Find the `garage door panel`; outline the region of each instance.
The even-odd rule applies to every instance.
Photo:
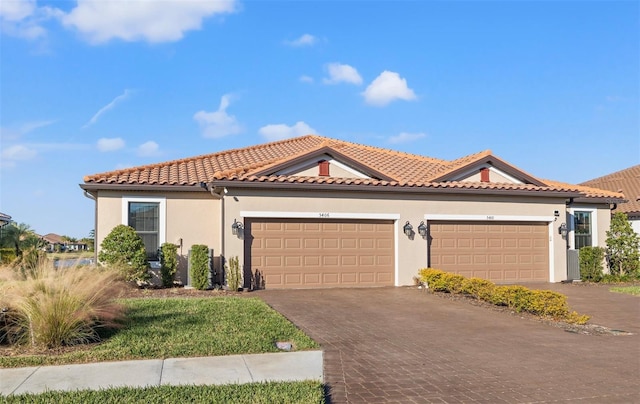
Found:
[[[291,288],[353,286],[374,286],[393,285],[395,262],[394,221],[373,220],[366,221],[346,220],[275,219],[245,219],[245,262],[250,266],[252,273],[260,273],[265,282],[263,286],[267,288]]]
[[[429,227],[429,260],[432,267],[466,276],[480,277],[501,283],[536,281],[548,281],[549,258],[548,223],[525,223],[491,222],[476,223],[466,222],[430,222]]]

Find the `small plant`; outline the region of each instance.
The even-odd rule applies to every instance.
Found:
[[[209,248],[205,245],[193,245],[189,256],[190,264],[190,271],[189,275],[191,280],[191,285],[198,290],[206,290],[209,286]]]
[[[229,259],[229,267],[225,268],[227,276],[227,286],[229,290],[234,291],[238,291],[242,284],[242,275],[240,271],[238,256]]]
[[[119,268],[125,280],[129,281],[144,282],[150,279],[150,275],[148,269],[148,264],[144,242],[132,227],[124,225],[118,225],[107,235],[101,244],[101,249],[98,255],[98,260],[103,263]]]
[[[605,256],[605,251],[603,247],[584,246],[579,251],[580,275],[582,281],[587,281],[598,282],[602,279],[603,273],[603,264]]]
[[[163,287],[169,287],[173,286],[174,277],[177,270],[178,261],[177,258],[177,252],[178,246],[174,244],[170,243],[164,243],[161,247],[160,253],[161,271],[161,279]]]
[[[118,274],[111,270],[100,270],[86,267],[54,268],[51,262],[44,260],[39,262],[37,269],[23,273],[16,271],[2,271],[4,280],[0,282],[0,305],[6,313],[5,321],[0,326],[0,333],[7,342],[17,344],[27,344],[37,347],[53,348],[100,340],[98,330],[104,327],[117,327],[117,322],[124,314],[123,307],[114,300],[117,296],[118,284]]]

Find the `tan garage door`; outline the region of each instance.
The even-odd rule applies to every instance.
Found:
[[[259,287],[268,289],[279,288],[316,288],[370,286],[389,286],[394,284],[394,221],[313,220],[297,219],[246,219],[245,224],[245,258]]]
[[[547,223],[511,222],[434,222],[429,223],[430,249],[430,266],[467,277],[477,277],[501,283],[511,283],[541,281],[549,281],[549,236]]]

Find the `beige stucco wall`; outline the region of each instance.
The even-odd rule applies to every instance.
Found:
[[[562,238],[558,231],[560,224],[571,219],[563,198],[500,197],[500,196],[416,194],[382,192],[374,194],[357,192],[341,193],[317,191],[294,191],[247,189],[230,189],[221,201],[206,192],[190,192],[156,193],[100,191],[97,196],[96,244],[97,248],[105,237],[115,225],[122,224],[123,197],[166,197],[166,236],[164,241],[178,244],[182,238],[180,279],[185,279],[186,256],[191,245],[204,244],[214,249],[215,256],[222,255],[227,258],[237,256],[243,265],[244,240],[230,234],[233,220],[244,221],[242,212],[272,212],[285,217],[293,212],[304,213],[309,217],[321,219],[321,214],[330,218],[339,214],[356,217],[379,215],[396,215],[397,271],[397,285],[411,285],[418,270],[427,266],[427,242],[417,234],[413,240],[406,237],[401,228],[409,220],[416,232],[420,221],[425,220],[425,215],[443,215],[452,220],[464,220],[472,216],[476,219],[489,220],[528,218],[538,218],[549,223],[551,282],[558,282],[566,279],[566,259],[567,241]],[[597,243],[603,247],[610,221],[609,205],[584,205],[596,211]],[[554,211],[560,212],[558,219],[554,219]],[[563,221],[563,211],[567,213]]]
[[[180,273],[182,277],[186,270],[186,258],[190,247],[195,244],[204,244],[214,249],[214,255],[220,255],[222,243],[221,206],[221,201],[216,199],[207,192],[176,192],[163,194],[159,193],[100,191],[97,196],[96,245],[98,249],[102,241],[116,225],[123,224],[122,211],[123,197],[130,198],[140,197],[147,198],[165,198],[166,203],[165,232],[165,239],[160,241],[161,245],[164,241],[179,245],[182,238],[182,247],[178,251],[180,258]]]
[[[360,215],[365,214],[397,214],[400,218],[396,220],[397,235],[397,285],[411,285],[418,270],[427,266],[427,242],[418,235],[412,240],[406,237],[402,231],[402,226],[408,221],[414,226],[414,231],[426,215],[446,215],[457,216],[461,220],[469,216],[503,218],[508,216],[529,218],[533,216],[549,221],[551,247],[550,256],[552,272],[549,277],[553,283],[566,279],[566,242],[558,233],[557,228],[559,224],[554,218],[554,211],[565,212],[565,198],[536,198],[481,196],[421,195],[381,193],[375,195],[358,193],[342,194],[327,192],[311,192],[271,191],[230,189],[225,199],[225,221],[231,223],[235,217],[239,220],[242,216],[241,212],[254,212],[271,211],[282,212],[284,217],[292,212],[307,212],[313,217],[321,217],[321,212],[331,218],[335,213]],[[229,236],[225,240],[224,250],[227,257],[238,256],[243,265],[243,242],[240,238]]]

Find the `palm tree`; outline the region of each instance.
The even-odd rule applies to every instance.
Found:
[[[20,257],[22,254],[22,249],[24,242],[36,235],[35,234],[28,224],[22,223],[18,224],[12,223],[6,227],[5,239],[5,243],[12,245],[15,249],[16,253],[16,257]]]

